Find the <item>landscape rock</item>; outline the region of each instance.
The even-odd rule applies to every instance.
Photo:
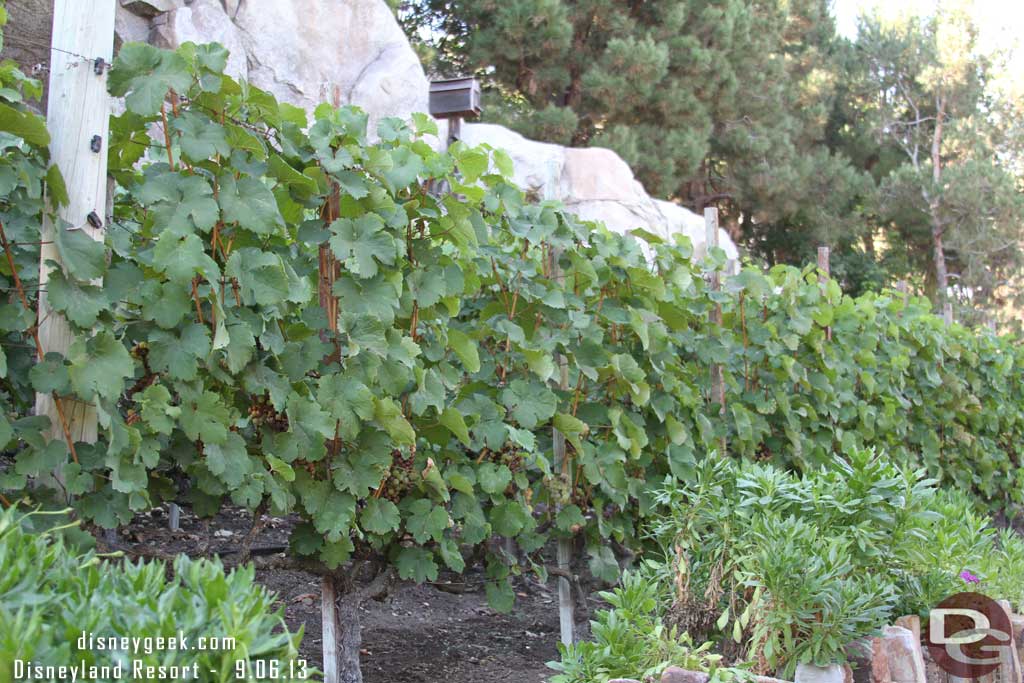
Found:
[[[119,36],[123,40],[148,40],[161,47],[174,48],[185,42],[221,42],[231,53],[227,68],[229,75],[245,78],[279,99],[312,110],[322,102],[359,105],[369,114],[371,135],[381,117],[394,116],[407,118],[414,112],[428,111],[428,83],[419,60],[386,2],[379,0],[276,0],[272,3],[241,0],[123,0],[118,12]]]
[[[598,147],[565,148],[565,161],[560,178],[561,194],[580,202],[590,201],[646,202],[650,200],[641,184],[636,181],[628,164],[612,150]]]
[[[920,642],[909,629],[899,626],[887,626],[883,629],[882,640],[882,648],[888,663],[890,679],[893,683],[926,683],[926,671]]]
[[[567,209],[583,219],[603,222],[613,232],[625,234],[637,228],[643,228],[669,242],[677,235],[686,235],[694,248],[693,259],[702,259],[706,254],[706,238],[703,217],[675,203],[651,198],[636,179],[628,165],[614,151],[602,148],[567,148],[552,144],[532,141],[513,131],[495,124],[470,123],[463,126],[461,139],[468,145],[486,144],[508,152],[514,163],[514,180],[519,186],[539,199],[553,199],[561,201]],[[738,261],[738,249],[726,231],[719,228],[719,244],[731,261]]]
[[[117,6],[115,13],[115,49],[119,49],[120,45],[127,42],[147,42],[150,38],[152,31],[152,25],[150,20],[133,12],[122,6]]]
[[[467,145],[474,146],[486,143],[495,148],[507,151],[514,164],[514,182],[528,193],[534,194],[538,199],[561,198],[559,183],[565,163],[566,148],[555,144],[533,141],[501,125],[482,123],[468,123],[463,125],[461,138]]]
[[[947,683],[953,679],[948,673],[935,662],[927,648],[923,648],[922,652],[924,657],[926,673],[926,679],[927,683]]]
[[[872,648],[870,666],[871,679],[872,683],[889,683],[892,679],[884,638],[877,637],[872,639]]]
[[[635,679],[615,678],[617,679],[610,679],[607,683],[639,683],[641,682]]]
[[[910,630],[917,642],[921,640],[921,623],[920,616],[916,615],[906,615],[896,619],[895,624],[896,625]]]
[[[810,664],[798,663],[794,679],[795,683],[852,683],[853,679],[852,669],[847,665],[835,664],[823,667]]]
[[[1010,648],[1003,650],[1005,654],[999,675],[1002,683],[1023,683],[1021,658],[1019,653],[1020,641],[1014,622],[1014,616],[1011,604],[1008,600],[1001,600],[997,602],[1004,611],[1011,626],[1011,637]]]
[[[195,0],[187,6],[182,6],[152,20],[153,32],[150,41],[161,47],[174,48],[188,41],[199,44],[209,42],[217,42],[229,50],[229,59],[225,71],[230,75],[237,78],[249,78],[247,57],[240,30],[229,18],[219,0]]]
[[[679,667],[671,666],[664,670],[659,683],[707,683],[710,679],[710,675],[706,673],[683,669]],[[789,683],[779,679],[758,675],[753,677],[754,683]],[[615,683],[612,680],[608,683]],[[629,679],[621,679],[628,681]]]
[[[275,95],[280,100],[312,110],[322,102],[360,105],[369,115],[369,131],[372,138],[380,119],[391,115],[405,119],[429,109],[429,83],[418,58],[385,0],[118,0],[115,31],[117,42],[144,41],[172,49],[186,42],[219,42],[230,51],[227,72]],[[627,163],[612,150],[601,148],[571,148],[529,140],[511,130],[494,124],[468,123],[462,127],[462,140],[471,145],[486,143],[508,152],[514,163],[514,180],[536,199],[556,199],[586,220],[602,221],[611,231],[623,234],[641,227],[668,241],[685,234],[693,244],[695,260],[706,255],[703,217],[677,204],[649,197]],[[47,46],[53,6],[48,0],[10,0],[11,29],[3,52],[45,76],[49,55]],[[732,261],[738,259],[738,250],[724,229],[719,232],[720,245]],[[438,143],[447,136],[447,123],[440,120]]]
[[[1024,659],[1024,616],[1015,614],[1011,614],[1010,619],[1015,644],[1018,654],[1018,659]]]
[[[664,670],[661,679],[661,683],[707,683],[710,677],[706,673],[687,670],[675,666],[671,666]]]
[[[184,0],[121,0],[120,6],[126,9],[130,12],[141,17],[152,18],[162,13],[169,12],[185,6]]]
[[[324,101],[338,105],[357,104],[370,114],[372,132],[379,118],[390,116],[408,117],[412,112],[427,111],[429,85],[418,58],[386,2],[379,0],[280,0],[273,2],[250,2],[238,2],[232,21],[238,27],[249,66],[249,78],[255,85],[272,93],[278,98],[311,110]]]

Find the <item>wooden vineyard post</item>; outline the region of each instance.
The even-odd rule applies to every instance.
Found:
[[[706,261],[710,264],[711,250],[719,247],[718,210],[714,207],[706,207],[704,211],[706,238],[705,246],[706,252]],[[719,405],[719,415],[724,418],[726,414],[726,404],[723,366],[714,363],[711,367],[711,401]],[[720,329],[722,324],[722,309],[720,303],[714,302],[710,314],[710,321],[713,326]],[[721,287],[721,272],[715,267],[708,274],[710,290],[717,293]],[[719,457],[725,457],[727,445],[724,435],[721,441]]]
[[[819,279],[822,284],[823,292],[830,276],[830,248],[827,246],[819,246],[817,250],[817,266],[819,270]],[[831,327],[829,325],[826,329],[826,339],[831,341],[832,337]]]
[[[906,280],[900,279],[896,285],[896,289],[902,296],[902,308],[900,312],[901,318],[909,302],[909,286]]]
[[[570,578],[572,570],[573,539],[560,537],[557,542],[556,558],[560,576],[558,578],[558,593],[560,636],[561,642],[568,647],[575,643],[575,609]],[[572,468],[567,456],[565,435],[553,427],[553,464],[555,472],[560,476],[568,477],[571,485]],[[560,353],[555,357],[559,372],[559,388],[564,391],[569,390],[568,365],[566,357]],[[559,251],[551,248],[551,273],[560,286],[564,284],[564,275],[558,263]],[[560,511],[562,503],[558,502],[556,511]]]
[[[329,574],[324,574],[322,578],[321,591],[322,600],[321,604],[322,622],[322,646],[324,683],[337,683],[341,680],[338,664],[338,621],[337,596],[334,577]]]
[[[47,124],[51,136],[50,149],[51,160],[61,171],[68,193],[69,202],[58,210],[57,215],[68,226],[57,225],[47,216],[42,224],[39,284],[38,333],[43,353],[55,352],[66,355],[74,339],[66,318],[51,309],[45,286],[53,269],[46,262],[62,263],[54,241],[56,230],[81,230],[95,240],[103,242],[105,236],[107,180],[107,141],[109,128],[110,100],[107,90],[107,69],[112,59],[116,0],[55,0],[48,91]],[[95,407],[82,402],[60,401],[55,395],[40,393],[36,395],[36,414],[49,416],[51,424],[47,438],[83,442],[96,442],[98,428]]]

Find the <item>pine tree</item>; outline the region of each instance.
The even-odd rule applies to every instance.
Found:
[[[430,68],[437,73],[475,72],[484,80],[487,91],[485,116],[537,139],[578,146],[595,145],[615,149],[632,167],[650,194],[680,201],[698,211],[712,203],[720,208],[726,228],[771,262],[806,260],[820,241],[850,242],[868,179],[824,144],[835,80],[829,67],[836,37],[826,0],[800,0],[757,3],[743,0],[409,0],[399,12],[414,39],[429,44]]]

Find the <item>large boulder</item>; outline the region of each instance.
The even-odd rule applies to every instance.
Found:
[[[540,199],[555,199],[564,196],[559,185],[566,159],[566,148],[555,144],[539,142],[528,139],[516,132],[499,125],[482,123],[463,124],[461,136],[462,141],[471,146],[487,144],[497,149],[502,149],[508,153],[514,164],[514,180],[519,187]],[[442,135],[447,127],[442,125]]]
[[[487,144],[507,152],[514,162],[514,180],[523,189],[538,198],[559,200],[571,211],[586,220],[601,221],[612,231],[622,234],[642,227],[669,242],[679,235],[687,236],[693,245],[695,258],[703,258],[706,253],[706,235],[703,217],[675,203],[651,198],[636,179],[627,163],[613,151],[605,148],[569,148],[530,140],[500,125],[472,123],[463,125],[461,139],[469,145]],[[719,228],[719,243],[730,260],[735,261],[739,258],[738,250],[726,231]]]
[[[321,102],[359,105],[369,114],[371,135],[381,117],[405,117],[428,110],[429,83],[415,53],[385,0],[117,0],[116,42],[147,41],[170,49],[186,42],[219,42],[230,50],[228,72],[274,94],[279,99],[311,110]],[[557,199],[584,219],[602,221],[609,229],[623,234],[640,227],[668,240],[683,234],[693,243],[695,259],[706,254],[703,218],[679,205],[649,197],[624,160],[611,150],[600,148],[569,148],[530,140],[502,126],[476,123],[463,125],[462,139],[470,145],[485,143],[508,152],[514,163],[516,182],[537,199]],[[3,55],[13,57],[35,73],[45,76],[49,58],[49,33],[52,22],[52,0],[7,0],[12,21]],[[739,252],[725,231],[719,231],[719,244],[734,261]],[[447,127],[442,120],[440,140],[446,136]]]
[[[256,85],[271,92],[280,99],[311,109],[321,102],[359,105],[371,115],[371,121],[388,116],[408,117],[413,112],[426,111],[429,86],[418,58],[387,4],[382,0],[277,0],[270,2],[241,0],[231,20],[239,29],[249,65],[249,79]]]
[[[150,35],[146,39],[161,47],[174,48],[186,42],[201,43],[216,42],[222,44],[230,52],[226,72],[237,78],[249,78],[248,61],[240,30],[232,21],[219,0],[194,0],[186,6],[182,1],[180,6],[165,12],[157,13],[149,19]],[[149,3],[135,3],[131,5],[122,5],[122,11],[118,12],[119,23],[131,26],[147,16],[130,10],[135,7]],[[122,36],[122,41],[143,40],[137,34],[132,36]],[[159,4],[163,6],[174,4],[168,0]]]
[[[228,72],[274,94],[278,99],[310,109],[325,101],[340,105],[357,104],[369,113],[372,132],[380,118],[388,116],[408,117],[412,112],[428,111],[428,82],[417,56],[385,0],[117,0],[115,42],[145,41],[173,49],[184,42],[219,42],[231,51]],[[49,61],[49,34],[52,23],[52,0],[10,0],[11,22],[2,56],[13,58],[35,74],[45,76]]]
[[[372,132],[381,117],[394,116],[406,118],[415,111],[427,111],[428,82],[417,57],[388,6],[380,0],[277,0],[268,3],[249,0],[192,0],[182,6],[152,17],[153,41],[172,48],[185,42],[221,42],[232,52],[227,71],[273,94],[279,99],[311,110],[323,101],[338,105],[357,104],[369,113]],[[121,6],[128,13],[132,6]]]

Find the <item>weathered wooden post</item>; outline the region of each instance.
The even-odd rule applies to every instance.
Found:
[[[107,71],[112,59],[116,0],[55,0],[54,9],[47,109],[47,125],[51,136],[50,149],[51,159],[61,171],[68,193],[68,204],[57,210],[57,217],[68,226],[57,225],[47,216],[42,224],[38,308],[38,334],[43,354],[54,352],[66,356],[74,337],[66,318],[53,310],[48,300],[45,286],[53,269],[48,263],[52,261],[61,267],[61,256],[54,242],[56,230],[80,230],[101,243],[105,236],[107,180],[107,141],[109,128],[110,100],[107,90]],[[96,442],[98,428],[95,408],[89,404],[75,401],[62,401],[55,395],[40,392],[36,397],[36,414],[49,416],[51,424],[47,438],[83,442]]]
[[[822,284],[823,293],[825,291],[825,287],[830,276],[830,248],[827,246],[819,246],[817,250],[817,265],[819,272],[819,280]],[[831,328],[829,325],[826,329],[826,339],[831,341],[832,337]]]
[[[709,264],[712,248],[719,248],[718,210],[714,207],[706,207],[704,211],[706,238],[705,246],[706,252],[706,260]],[[724,418],[726,414],[726,405],[724,379],[724,372],[722,366],[716,363],[711,366],[711,401],[718,404],[720,417]],[[722,309],[720,303],[714,302],[709,316],[711,324],[720,330],[722,323]],[[721,275],[717,268],[713,268],[708,274],[709,287],[712,292],[718,292],[721,287]],[[725,457],[727,445],[724,435],[721,441],[719,457]]]
[[[901,302],[902,306],[898,316],[902,318],[909,303],[909,285],[906,279],[900,279],[896,285],[896,289],[901,295]]]
[[[560,537],[557,542],[556,560],[560,575],[557,580],[558,586],[560,636],[562,644],[569,646],[575,642],[575,610],[572,592],[572,585],[569,579],[573,568],[571,564],[573,547],[572,539]],[[565,436],[557,429],[553,428],[553,466],[557,475],[572,479],[572,469],[567,457]],[[557,353],[556,360],[559,371],[559,389],[569,390],[568,367],[566,356]],[[555,279],[560,285],[564,285],[564,275],[558,261],[559,251],[551,248],[551,271]],[[556,508],[562,508],[560,502]]]

